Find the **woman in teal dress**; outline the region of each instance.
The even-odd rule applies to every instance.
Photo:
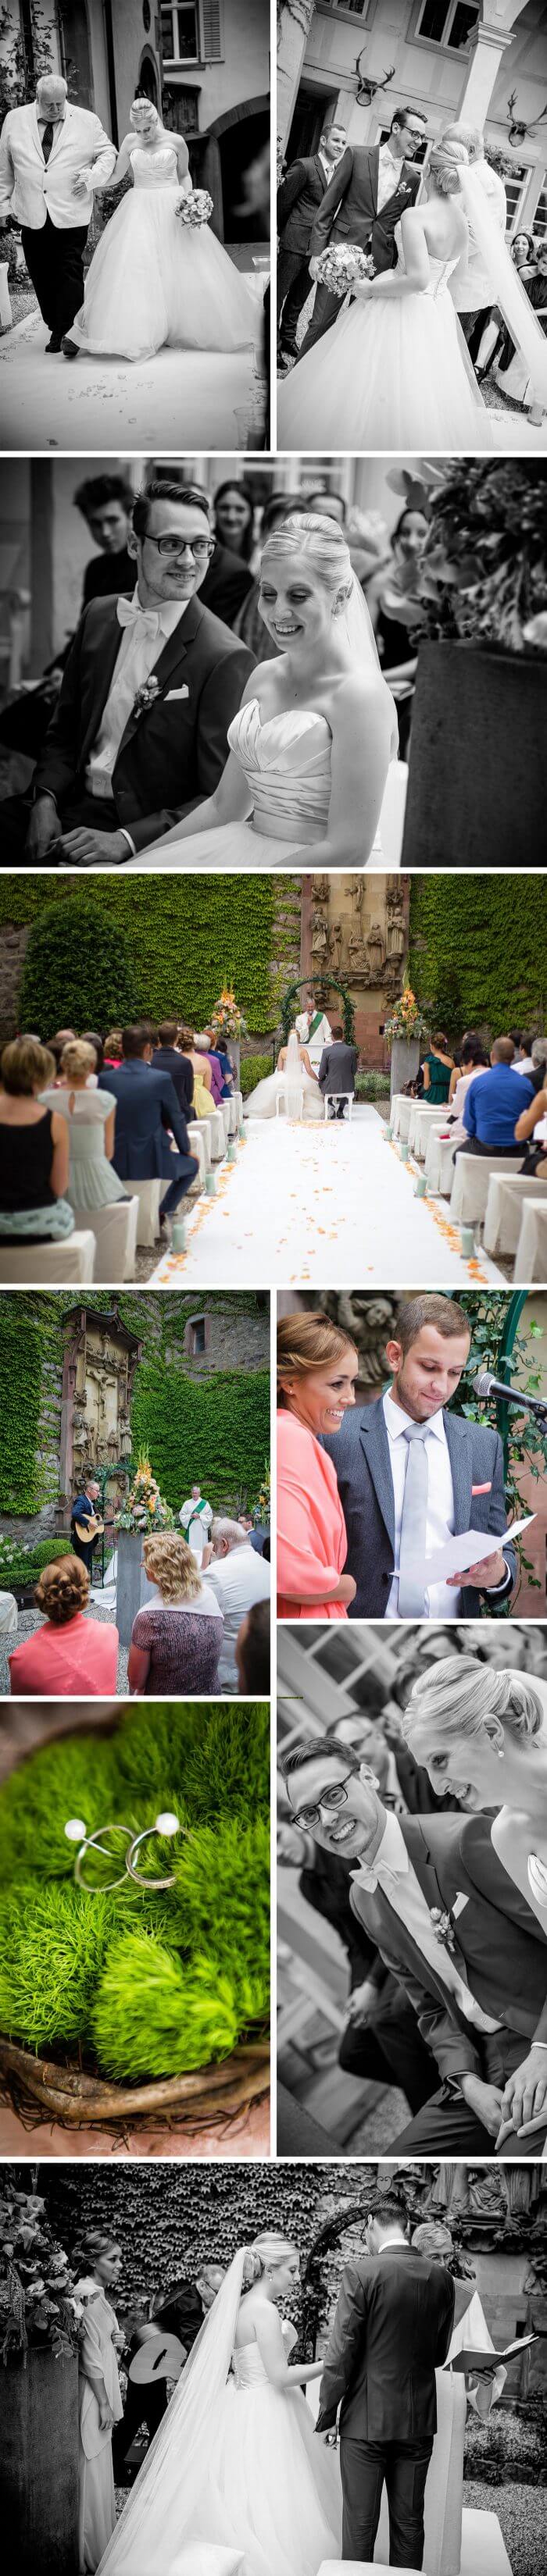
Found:
[[[423,1097],[429,1106],[444,1105],[448,1100],[451,1076],[453,1069],[453,1058],[448,1052],[446,1036],[441,1032],[432,1034],[429,1050],[423,1060]]]

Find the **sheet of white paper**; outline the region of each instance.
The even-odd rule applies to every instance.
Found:
[[[407,1574],[425,1582],[425,1589],[431,1584],[468,1569],[503,1548],[505,1540],[515,1541],[537,1515],[531,1514],[513,1524],[500,1535],[473,1530],[452,1537],[441,1547],[437,1548],[424,1557],[407,1558]]]

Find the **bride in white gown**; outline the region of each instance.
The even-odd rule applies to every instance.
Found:
[[[277,2307],[297,2286],[300,2262],[296,2248],[273,2232],[238,2251],[188,2361],[101,2563],[97,2576],[165,2576],[179,2565],[198,2575],[201,2548],[207,2565],[207,2543],[233,2555],[239,2576],[316,2576],[323,2560],[340,2559],[342,2502],[338,2456],[315,2434],[313,2414],[303,2394],[304,2385],[321,2380],[323,2361],[290,2366]],[[426,2486],[426,2529],[432,2540],[427,2557],[428,2576],[458,2576],[462,2494],[464,2389],[462,2379],[438,2372],[439,2425]],[[461,2336],[456,2332],[451,2350],[459,2347]]]
[[[91,262],[85,286],[84,303],[63,346],[67,357],[79,351],[145,361],[165,346],[221,353],[243,348],[256,339],[255,307],[248,287],[207,225],[183,226],[176,213],[182,196],[193,194],[185,138],[163,129],[156,108],[146,99],[136,99],[129,115],[132,132],[124,139],[109,185],[112,189],[130,173],[133,184],[106,225]]]
[[[398,864],[385,842],[384,815],[389,820],[406,774],[397,760],[397,724],[394,701],[380,670],[371,621],[343,534],[332,519],[296,514],[267,538],[262,555],[259,608],[277,653],[252,671],[239,711],[228,730],[229,758],[216,792],[168,834],[128,863],[130,870],[215,866],[241,870],[265,867],[271,859],[281,865],[308,864],[311,849],[315,869],[338,866]]]
[[[322,1095],[306,1047],[300,1043],[297,1032],[292,1029],[286,1047],[281,1047],[276,1070],[270,1077],[263,1078],[246,1099],[245,1117],[268,1119],[276,1116],[278,1100],[288,1119],[323,1119],[324,1111]]]

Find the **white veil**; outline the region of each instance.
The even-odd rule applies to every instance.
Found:
[[[302,1114],[305,1071],[301,1059],[300,1046],[296,1029],[291,1029],[287,1045],[284,1073],[285,1103],[286,1117],[296,1119]]]
[[[161,2424],[153,2440],[116,2529],[101,2560],[97,2576],[164,2576],[187,2538],[201,2538],[195,2518],[200,2497],[207,2492],[211,2446],[211,2412],[227,2383],[233,2351],[238,2312],[242,2293],[246,2248],[238,2249],[226,2278],[200,2331]]]
[[[344,624],[354,664],[372,670],[383,679],[380,661],[370,614],[359,579],[352,570],[351,587],[344,611]],[[391,700],[393,723],[393,733],[390,757],[396,760],[398,745],[398,724],[395,701],[392,697],[388,682],[382,680]]]
[[[460,170],[460,185],[462,202],[492,287],[493,299],[499,306],[511,336],[528,367],[533,397],[547,410],[547,340],[524,288],[481,182],[480,169],[470,166]]]

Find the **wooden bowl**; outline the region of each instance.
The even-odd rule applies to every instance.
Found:
[[[51,2119],[68,2129],[95,2125],[102,2127],[167,2121],[194,2126],[226,2120],[262,2099],[270,2089],[270,2053],[268,2040],[237,2048],[225,2059],[181,2076],[148,2083],[116,2085],[73,2066],[60,2066],[28,2051],[8,2039],[0,2038],[0,2089],[22,2119]]]

